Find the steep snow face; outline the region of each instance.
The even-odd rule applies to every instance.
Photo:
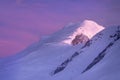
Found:
[[[85,21],[81,23],[77,23],[79,24],[77,28],[75,29],[73,33],[70,33],[72,34],[68,36],[68,39],[62,41],[67,44],[71,44],[71,41],[76,37],[74,36],[83,34],[89,38],[90,39],[96,34],[102,30],[104,29],[104,27],[100,25],[99,26],[96,22],[89,20],[85,20]],[[73,25],[72,27],[74,27]],[[68,26],[67,28],[69,28]],[[71,26],[70,25],[70,27],[71,27]]]
[[[99,80],[120,80],[120,70],[119,72],[120,66],[120,61],[118,57],[120,54],[119,46],[120,44],[120,27],[118,26],[113,26],[115,27],[111,27],[107,28],[101,32],[96,35],[90,40],[89,45],[87,45],[77,51],[77,56],[73,57],[70,57],[63,62],[65,63],[66,61],[66,65],[62,65],[62,64],[56,67],[55,72],[57,72],[51,80]],[[76,55],[76,51],[74,54]],[[59,71],[56,71],[57,70]]]

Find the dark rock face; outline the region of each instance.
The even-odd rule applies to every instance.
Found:
[[[81,49],[82,49],[86,47],[90,47],[91,43],[92,45],[92,40],[88,40],[85,44]]]
[[[54,75],[64,70],[71,61],[81,53],[83,52],[81,51],[80,53],[76,52],[69,58],[67,59],[56,68],[52,73],[52,75]]]
[[[107,47],[94,59],[87,67],[84,71],[83,69],[83,72],[81,73],[83,73],[90,69],[96,64],[102,60],[106,54],[106,51],[115,43],[110,42],[112,43],[109,43]]]
[[[72,41],[72,45],[76,45],[80,43],[87,43],[85,42],[89,41],[89,39],[86,35],[82,34],[78,35],[76,35],[74,39]]]
[[[110,35],[110,38],[114,38],[114,41],[118,41],[116,40],[120,39],[120,25],[119,27],[118,25],[117,30],[114,35]]]

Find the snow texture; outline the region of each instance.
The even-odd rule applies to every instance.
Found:
[[[7,58],[1,59],[0,60],[0,80],[120,80],[120,57],[119,59],[120,53],[120,26],[116,26],[104,28],[93,21],[87,20],[86,19],[83,23],[79,23],[73,24],[75,23],[70,24],[59,31],[47,37],[46,37],[41,41],[37,43],[32,45],[25,50],[16,55]],[[83,35],[88,38],[79,37],[78,40],[81,40],[86,42],[84,43],[80,42],[80,43],[75,45],[71,45],[73,40],[75,39],[77,35],[81,35],[82,33]]]

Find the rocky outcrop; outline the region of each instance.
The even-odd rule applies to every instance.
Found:
[[[81,33],[80,35],[76,35],[74,39],[72,41],[72,45],[76,45],[80,43],[85,43],[90,40],[89,39],[86,35],[85,35]]]
[[[76,57],[84,51],[80,51],[82,52],[77,53],[79,52],[75,52],[71,57],[67,59],[62,63],[53,71],[51,75],[54,75],[64,70],[71,61]]]

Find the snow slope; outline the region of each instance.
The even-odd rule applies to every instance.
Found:
[[[53,80],[118,80],[120,79],[119,74],[120,76],[120,70],[119,72],[120,67],[120,63],[119,58],[115,58],[119,56],[120,54],[119,46],[120,44],[120,29],[118,32],[118,27],[110,27],[99,33],[94,37],[91,40],[89,45],[79,50],[78,53],[80,53],[65,69],[59,73],[55,75],[54,74]],[[114,56],[114,60],[113,58],[110,58]],[[108,55],[111,55],[109,58]]]
[[[120,62],[119,58],[120,52],[119,48],[120,42],[120,28],[119,26],[109,27],[105,29],[101,26],[94,22],[94,21],[87,20],[82,23],[73,24],[69,24],[71,25],[65,27],[59,31],[42,40],[41,42],[37,43],[33,46],[30,47],[21,53],[12,57],[0,60],[0,80],[51,80],[120,80],[120,76],[119,78],[120,73],[119,68],[120,70]],[[85,43],[81,43],[77,45],[73,46],[74,45],[69,45],[76,35],[81,34],[81,33],[87,36],[90,40]]]

